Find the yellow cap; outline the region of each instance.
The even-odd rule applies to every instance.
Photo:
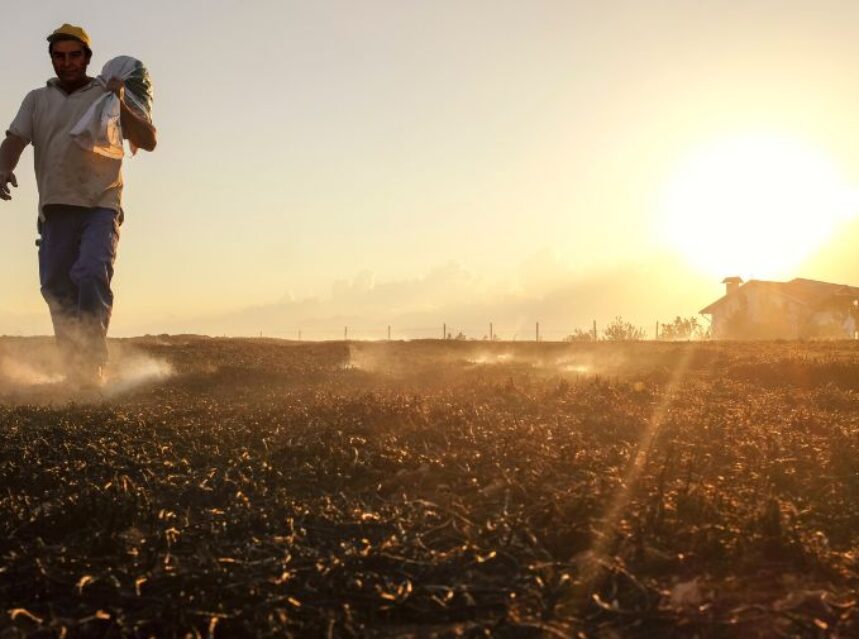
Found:
[[[46,38],[50,43],[58,39],[64,39],[71,38],[79,41],[84,44],[87,48],[91,48],[91,41],[89,36],[83,28],[66,23],[55,30]]]

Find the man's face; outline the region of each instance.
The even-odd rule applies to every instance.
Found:
[[[86,77],[86,71],[89,61],[83,44],[77,41],[67,40],[53,43],[51,56],[53,67],[57,76],[62,83],[73,85],[82,82]]]

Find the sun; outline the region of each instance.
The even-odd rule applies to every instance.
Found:
[[[737,275],[747,278],[774,278],[788,276],[832,235],[839,223],[853,215],[857,204],[856,190],[849,187],[835,166],[826,155],[794,139],[774,136],[756,135],[720,139],[693,151],[680,165],[664,191],[661,204],[662,221],[660,235],[668,245],[705,273],[718,277]]]

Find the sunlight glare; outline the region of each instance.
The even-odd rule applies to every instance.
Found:
[[[676,173],[663,194],[662,206],[663,222],[662,237],[673,249],[678,251],[692,264],[708,274],[720,277],[738,275],[745,277],[772,278],[786,275],[829,239],[840,223],[852,217],[859,203],[856,189],[849,188],[835,166],[824,154],[793,139],[773,136],[745,136],[725,139],[701,148],[689,156]]]

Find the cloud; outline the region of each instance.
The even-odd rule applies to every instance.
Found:
[[[330,303],[336,307],[342,306],[352,313],[383,310],[388,313],[397,314],[419,311],[433,311],[448,305],[465,303],[482,294],[482,282],[456,262],[448,262],[434,268],[424,276],[417,278],[376,282],[373,274],[368,271],[362,271],[350,282],[339,280],[334,283]]]
[[[450,333],[479,338],[489,334],[489,322],[502,339],[532,339],[537,321],[546,339],[560,339],[576,328],[590,328],[595,319],[601,327],[618,315],[647,328],[650,334],[655,321],[667,321],[678,315],[691,316],[722,293],[721,284],[703,279],[669,258],[653,258],[596,272],[578,273],[551,252],[541,252],[520,263],[517,280],[489,282],[456,262],[441,263],[421,277],[379,280],[369,271],[361,271],[351,278],[334,281],[328,296],[302,298],[286,295],[279,301],[216,315],[132,326],[130,333],[194,333],[283,337],[309,339],[341,339],[347,325],[350,338],[383,339],[390,324],[393,339],[441,337],[444,323]]]

